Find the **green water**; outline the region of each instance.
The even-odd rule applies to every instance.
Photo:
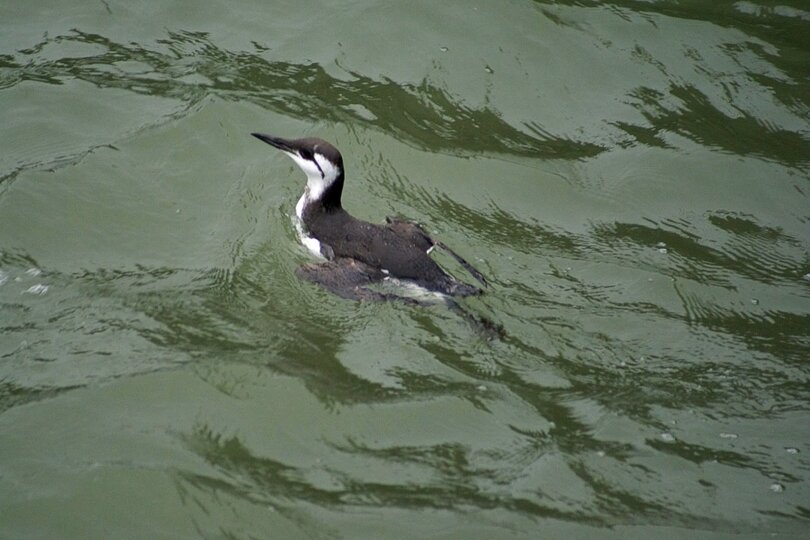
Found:
[[[4,2],[0,16],[0,538],[521,538],[804,537],[810,529],[810,9],[805,0],[512,1],[434,2],[136,2]],[[417,220],[485,272],[491,283],[486,295],[464,305],[504,326],[505,338],[487,342],[459,316],[441,307],[348,302],[295,278],[296,267],[312,260],[298,241],[292,215],[305,178],[289,159],[249,136],[250,131],[326,138],[342,150],[348,172],[343,204],[356,216],[376,222],[393,213]]]

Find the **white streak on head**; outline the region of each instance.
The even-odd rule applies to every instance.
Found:
[[[315,161],[307,160],[296,153],[288,152],[284,152],[289,155],[307,176],[307,183],[305,196],[308,201],[315,201],[321,198],[326,189],[335,182],[341,172],[339,167],[338,167],[322,155],[316,152],[314,154]]]

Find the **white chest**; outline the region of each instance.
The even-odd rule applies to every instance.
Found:
[[[303,212],[305,207],[308,202],[308,194],[306,191],[299,200],[296,206],[296,216],[294,219],[296,230],[299,236],[299,239],[306,248],[317,257],[323,258],[321,251],[321,245],[319,241],[306,233],[303,223]]]

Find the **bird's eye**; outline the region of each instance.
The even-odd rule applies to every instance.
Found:
[[[312,153],[309,149],[303,148],[299,150],[299,153],[301,157],[308,160],[313,160],[313,155]]]

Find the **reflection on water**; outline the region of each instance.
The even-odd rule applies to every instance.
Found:
[[[628,532],[654,536],[659,526],[723,532],[796,533],[808,520],[807,358],[810,351],[810,235],[807,199],[810,141],[806,36],[810,15],[802,3],[586,1],[455,7],[461,33],[415,36],[442,44],[416,77],[389,78],[374,53],[391,45],[370,34],[361,50],[351,44],[359,23],[348,5],[331,22],[347,29],[333,62],[292,60],[274,38],[256,36],[249,51],[225,46],[222,34],[248,32],[228,19],[216,31],[178,30],[183,24],[161,23],[160,38],[130,41],[87,25],[53,35],[32,26],[33,42],[0,48],[3,152],[0,175],[0,429],[9,436],[0,446],[0,495],[12,510],[0,511],[0,536],[46,536],[77,515],[89,516],[77,538],[96,529],[137,536],[148,530],[128,519],[128,511],[152,514],[154,500],[172,509],[150,520],[168,536],[221,534],[228,537],[297,536],[428,536],[440,531],[533,537],[541,525],[562,536]],[[487,343],[447,309],[347,302],[294,279],[294,268],[308,258],[297,246],[290,215],[302,182],[288,164],[255,149],[246,134],[266,124],[336,139],[351,165],[350,203],[378,221],[389,209],[415,218],[485,271],[492,287],[467,307],[504,325],[505,337]],[[482,89],[456,78],[472,64],[481,68]],[[402,29],[439,15],[417,8]],[[325,46],[316,35],[304,45],[315,59]],[[486,40],[469,21],[487,16]],[[403,50],[402,65],[418,63]],[[119,6],[98,8],[115,17]],[[120,485],[134,486],[122,500]]]

